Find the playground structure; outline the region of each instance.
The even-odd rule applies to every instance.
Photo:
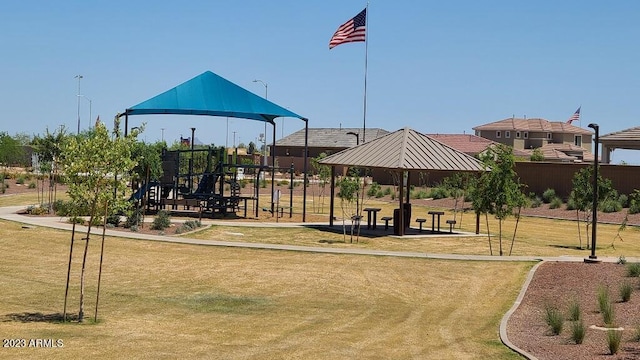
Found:
[[[271,167],[266,165],[244,164],[237,164],[235,153],[232,157],[233,163],[224,163],[228,157],[223,147],[214,148],[210,146],[205,148],[176,150],[170,151],[164,150],[161,157],[163,174],[158,181],[146,179],[132,195],[131,200],[136,202],[138,207],[150,212],[162,209],[173,211],[195,210],[202,214],[213,216],[217,214],[225,216],[243,211],[244,218],[248,216],[249,205],[251,205],[251,213],[258,217],[260,207],[259,200],[259,188],[266,177],[262,173],[278,171],[290,173],[289,217],[292,217],[293,181],[293,166],[286,168]],[[272,198],[270,206],[262,209],[276,216],[284,216],[284,207],[279,204],[279,191]],[[242,190],[249,183],[253,184],[250,194],[241,194]]]

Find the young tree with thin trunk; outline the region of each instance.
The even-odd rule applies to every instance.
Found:
[[[74,211],[72,215],[88,215],[89,217],[82,260],[80,284],[80,307],[78,319],[81,323],[84,318],[85,273],[90,240],[91,229],[93,225],[99,223],[102,211],[108,204],[113,209],[124,208],[128,206],[127,200],[115,194],[123,194],[131,171],[135,165],[135,161],[131,157],[131,149],[138,131],[133,131],[131,135],[122,138],[117,131],[112,136],[103,124],[99,123],[96,127],[87,133],[72,137],[63,145],[60,158],[61,169],[68,181],[68,191]],[[89,214],[78,214],[79,209],[88,209]]]
[[[492,147],[483,155],[481,159],[486,168],[490,170],[483,173],[476,184],[472,195],[473,199],[473,206],[477,213],[484,213],[487,218],[489,213],[494,215],[498,219],[499,223],[498,240],[499,238],[499,255],[503,255],[502,237],[503,238],[502,226],[505,219],[513,214],[515,208],[522,207],[525,202],[525,196],[522,191],[522,187],[514,169],[515,163],[515,159],[512,148],[501,143],[496,146]],[[487,222],[487,231],[490,233]],[[492,252],[490,239],[490,252]],[[518,215],[516,221],[520,221]]]

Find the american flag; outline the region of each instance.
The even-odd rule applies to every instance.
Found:
[[[581,107],[579,107],[572,116],[568,119],[566,123],[569,124],[576,120],[579,120]]]
[[[364,42],[366,34],[366,8],[357,15],[339,27],[330,40],[329,45],[329,50],[336,46],[344,43],[355,42]]]

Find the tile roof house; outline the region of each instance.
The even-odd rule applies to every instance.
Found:
[[[329,155],[354,146],[363,140],[363,128],[308,128],[308,154],[309,158],[316,158],[321,152]],[[288,156],[301,157],[304,152],[305,129],[301,129],[277,141],[274,153],[275,156]],[[369,141],[385,135],[390,131],[378,128],[367,128],[365,141]]]
[[[497,142],[474,135],[468,134],[426,134],[427,136],[436,140],[450,147],[467,154],[476,157],[485,151],[491,146],[497,144]],[[517,157],[530,157],[530,152],[514,149],[514,155]]]
[[[486,139],[512,146],[516,150],[524,151],[530,154],[536,149],[540,148],[546,161],[557,162],[578,162],[592,160],[592,132],[564,122],[554,122],[539,118],[523,119],[525,118],[510,118],[474,127],[475,134]]]
[[[611,157],[611,152],[616,149],[640,150],[640,126],[614,132],[599,137],[599,141],[602,145],[602,163],[609,164]]]

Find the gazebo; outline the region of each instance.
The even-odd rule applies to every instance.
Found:
[[[331,184],[330,227],[333,225],[334,211],[335,179],[335,166],[352,166],[366,168],[379,168],[397,172],[400,176],[401,181],[399,195],[399,209],[404,209],[404,202],[409,203],[409,194],[408,187],[411,173],[420,171],[477,172],[485,171],[483,164],[475,158],[452,148],[436,140],[409,128],[405,127],[389,134],[358,146],[328,156],[319,162],[324,165],[330,165],[332,169]],[[404,211],[398,211],[399,217],[398,221],[399,227],[398,235],[403,236],[405,227]]]
[[[136,115],[165,114],[190,115],[198,115],[240,118],[270,123],[273,127],[273,142],[272,146],[275,154],[276,123],[275,119],[279,117],[287,117],[298,118],[305,122],[305,149],[303,171],[305,184],[307,180],[307,155],[308,119],[255,94],[210,71],[207,71],[179,85],[134,106],[128,108],[117,117],[125,117],[125,136],[128,132],[129,116]],[[306,187],[304,187],[303,198],[303,222],[306,221]],[[273,155],[271,167],[275,169],[275,159]],[[274,174],[272,170],[272,195],[274,184]]]

